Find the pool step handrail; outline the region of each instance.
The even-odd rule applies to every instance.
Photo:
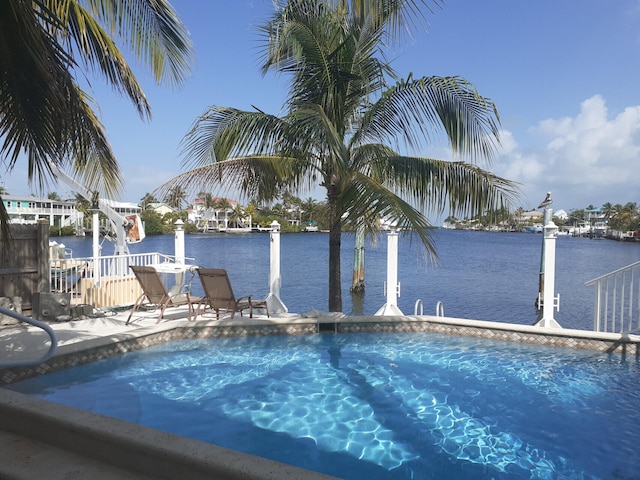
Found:
[[[418,299],[415,304],[414,307],[414,316],[422,315],[424,314],[424,310],[423,303],[421,299]],[[442,301],[438,301],[436,307],[436,316],[439,317],[444,317],[444,306]]]
[[[418,299],[415,304],[414,307],[414,316],[423,315],[424,313],[423,303],[421,299]]]
[[[586,282],[585,286],[595,286],[594,317],[593,330],[597,332],[628,333],[637,331],[640,327],[640,261],[639,261]]]
[[[40,365],[50,359],[56,352],[58,342],[54,330],[48,325],[42,322],[26,316],[13,310],[4,307],[0,307],[0,314],[6,315],[21,321],[43,329],[50,336],[51,344],[49,349],[41,358],[33,360],[13,361],[6,361],[0,362],[0,368],[15,368]]]

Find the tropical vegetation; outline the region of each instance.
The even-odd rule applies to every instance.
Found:
[[[284,116],[275,116],[259,110],[243,111],[230,107],[210,106],[196,121],[183,140],[185,172],[164,184],[160,192],[179,186],[194,192],[212,186],[237,188],[249,198],[258,202],[271,200],[284,190],[300,194],[319,186],[325,189],[329,218],[329,311],[342,311],[340,259],[341,236],[344,225],[371,230],[376,227],[367,219],[383,217],[394,222],[401,231],[417,235],[430,254],[436,255],[429,236],[431,224],[423,212],[474,213],[507,205],[517,189],[513,183],[478,167],[477,162],[491,158],[498,143],[499,121],[496,106],[477,92],[473,85],[460,77],[400,77],[385,58],[385,49],[407,18],[421,19],[420,2],[385,0],[369,1],[291,0],[279,8],[261,30],[263,42],[262,73],[275,72],[288,75],[291,79]],[[425,147],[438,133],[445,137],[458,161],[447,161],[405,153]]]
[[[96,71],[119,93],[129,98],[143,119],[151,119],[151,108],[139,83],[116,42],[125,44],[135,59],[150,69],[158,84],[181,85],[190,72],[192,49],[187,31],[168,0],[4,0],[0,4],[0,154],[7,171],[11,171],[22,156],[27,160],[28,182],[35,182],[41,191],[53,173],[50,163],[69,168],[88,189],[106,196],[116,196],[122,185],[121,172],[103,126],[94,110],[94,101],[81,84]],[[7,215],[4,205],[0,202],[0,218],[6,238],[8,238]]]

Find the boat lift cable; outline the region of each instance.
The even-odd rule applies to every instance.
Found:
[[[16,319],[30,324],[43,329],[49,336],[51,340],[51,344],[49,349],[41,358],[33,360],[15,361],[0,362],[0,368],[14,368],[39,365],[47,361],[54,355],[57,348],[57,338],[53,329],[49,325],[11,310],[4,307],[0,307],[0,314],[10,316]]]

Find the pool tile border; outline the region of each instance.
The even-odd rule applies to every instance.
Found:
[[[299,335],[325,333],[342,333],[427,332],[451,335],[457,335],[565,348],[593,350],[608,353],[640,356],[640,335],[598,333],[579,330],[556,329],[471,320],[428,316],[404,317],[373,317],[311,318],[260,320],[239,320],[192,322],[167,322],[153,328],[143,328],[138,331],[114,337],[94,339],[60,347],[57,355],[45,363],[35,366],[0,370],[0,385],[7,385],[33,377],[112,357],[173,340],[201,338],[220,338],[244,336]]]

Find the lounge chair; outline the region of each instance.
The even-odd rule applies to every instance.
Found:
[[[231,318],[233,318],[236,312],[240,312],[241,317],[244,310],[249,310],[250,318],[253,318],[253,309],[264,309],[269,317],[269,314],[266,300],[255,300],[250,296],[235,298],[228,275],[226,270],[222,269],[208,268],[198,268],[198,274],[204,291],[204,295],[198,307],[195,318],[200,314],[201,307],[203,312],[208,308],[215,310],[216,314],[216,318],[220,319],[220,310],[231,312]]]
[[[201,297],[191,297],[189,292],[179,292],[175,294],[169,294],[156,269],[150,266],[130,266],[138,281],[143,291],[142,295],[136,301],[131,311],[126,324],[128,324],[134,312],[138,310],[143,305],[150,304],[160,308],[160,314],[157,321],[158,324],[162,319],[166,308],[184,305],[189,305],[189,310],[188,317],[190,321],[193,313],[195,318],[196,309],[195,305],[201,301]]]

